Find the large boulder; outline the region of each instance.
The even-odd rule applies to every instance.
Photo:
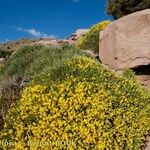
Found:
[[[107,65],[112,69],[117,70],[121,70],[125,68],[135,68],[139,66],[148,65],[150,64],[150,9],[145,10],[137,12],[121,18],[119,20],[115,21],[109,25],[102,31],[100,33],[100,52],[99,57],[103,64]]]

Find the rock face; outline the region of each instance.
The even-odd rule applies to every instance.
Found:
[[[84,50],[85,53],[92,57],[99,59],[99,57],[97,53],[95,53],[91,50]]]
[[[4,64],[5,63],[5,59],[4,58],[0,58],[0,64]]]
[[[112,69],[117,70],[121,70],[125,68],[135,68],[139,66],[146,65],[150,65],[150,9],[145,10],[137,12],[121,18],[119,20],[115,21],[109,25],[102,31],[100,33],[100,52],[99,57],[103,64],[107,65]]]
[[[36,43],[37,44],[43,45],[46,46],[59,46],[59,43],[57,39],[51,39],[53,40],[48,39],[46,40],[41,40]]]
[[[86,35],[89,30],[90,29],[79,29],[74,33],[72,34],[71,39],[72,40],[76,41],[77,40],[81,37]]]
[[[144,150],[150,150],[150,137],[147,137],[147,141],[145,146],[146,147],[142,149]]]
[[[142,85],[150,89],[150,75],[137,75],[136,78],[141,84]],[[149,138],[149,140],[150,140],[150,139]]]
[[[79,29],[68,38],[64,39],[50,39],[46,38],[32,39],[22,39],[15,41],[11,41],[1,44],[0,45],[0,49],[3,49],[7,51],[12,53],[13,52],[23,47],[28,45],[29,46],[38,44],[50,47],[52,46],[57,47],[55,46],[60,46],[62,44],[76,44],[77,40],[81,37],[85,35],[89,30],[90,29]]]

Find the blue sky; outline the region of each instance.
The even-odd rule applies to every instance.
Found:
[[[70,34],[74,32],[79,28],[88,28],[94,24],[101,21],[106,20],[111,18],[105,14],[106,0],[1,0],[0,9],[0,42],[10,41],[22,38],[28,38],[51,37],[64,38],[70,36]]]

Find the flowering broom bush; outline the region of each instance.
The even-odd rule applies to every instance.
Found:
[[[108,149],[113,150],[138,150],[142,149],[143,144],[145,141],[145,136],[150,132],[150,114],[149,116],[150,108],[150,96],[148,92],[141,87],[133,80],[118,76],[104,69],[97,61],[84,57],[78,57],[67,61],[61,65],[50,70],[48,69],[37,77],[23,92],[20,102],[17,104],[12,106],[7,116],[4,130],[0,134],[1,143],[8,143],[7,145],[3,144],[3,149],[12,150],[24,150],[28,149],[33,150],[65,149],[70,150],[80,150],[87,149],[104,150]]]
[[[85,36],[80,38],[78,44],[77,44],[79,48],[83,49],[84,50],[93,50],[94,52],[98,52],[99,50],[99,32],[105,28],[109,23],[110,25],[110,21],[104,21],[102,22],[95,24],[97,25],[92,26],[90,30]]]
[[[26,46],[16,51],[6,60],[6,64],[1,66],[0,64],[0,130],[3,129],[3,128],[5,117],[2,117],[7,113],[9,109],[11,104],[17,101],[23,88],[36,76],[45,70],[46,70],[46,68],[50,69],[64,62],[64,60],[75,57],[79,55],[84,55],[86,54],[82,51],[72,46],[67,45],[56,47],[47,47],[39,45],[35,45],[31,46]]]

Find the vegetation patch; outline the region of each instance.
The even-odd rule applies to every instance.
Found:
[[[2,64],[0,64],[0,75],[3,71],[4,65]]]
[[[5,65],[0,66],[0,83],[1,81],[0,88],[0,122],[1,130],[3,127],[5,116],[10,107],[10,105],[16,102],[18,102],[20,94],[23,88],[33,79],[38,75],[45,71],[48,67],[49,71],[51,68],[55,68],[56,66],[60,64],[67,59],[75,57],[79,55],[85,55],[85,53],[80,50],[77,49],[72,46],[63,46],[55,48],[49,48],[39,45],[36,45],[32,46],[26,46],[18,50],[7,60]]]
[[[41,74],[35,78],[23,92],[19,103],[11,107],[7,116],[4,130],[0,133],[0,139],[8,142],[15,143],[14,145],[7,145],[2,148],[9,150],[22,149],[29,149],[33,150],[38,149],[53,149],[51,148],[60,149],[95,149],[99,150],[110,149],[129,149],[138,150],[142,149],[144,141],[150,130],[149,123],[150,125],[150,118],[149,114],[150,110],[150,94],[138,84],[135,80],[129,79],[126,77],[121,77],[106,70],[100,65],[98,61],[93,60],[84,56],[80,57],[79,56],[66,61],[55,68],[49,69],[48,68]]]
[[[90,30],[85,36],[80,38],[78,44],[77,44],[79,48],[83,49],[84,50],[93,50],[95,52],[99,52],[99,35],[100,31],[104,29],[109,23],[110,25],[110,21],[104,21],[102,22],[95,24],[97,25],[92,26]]]
[[[127,0],[129,1],[123,0],[108,0],[107,8],[106,12],[107,10],[107,14],[111,15],[116,19],[117,19],[124,16],[132,13],[138,11],[148,9],[150,8],[150,1],[148,0],[137,0],[139,1],[133,0]]]
[[[13,76],[11,75],[19,74],[23,76],[27,76],[30,78],[34,78],[34,75],[36,75],[40,72],[47,67],[51,68],[57,64],[62,63],[65,59],[69,59],[76,56],[81,55],[85,55],[85,53],[72,46],[66,45],[54,48],[53,47],[49,48],[39,45],[35,45],[33,46],[26,46],[16,51],[12,56],[6,63],[4,70],[6,75]]]

